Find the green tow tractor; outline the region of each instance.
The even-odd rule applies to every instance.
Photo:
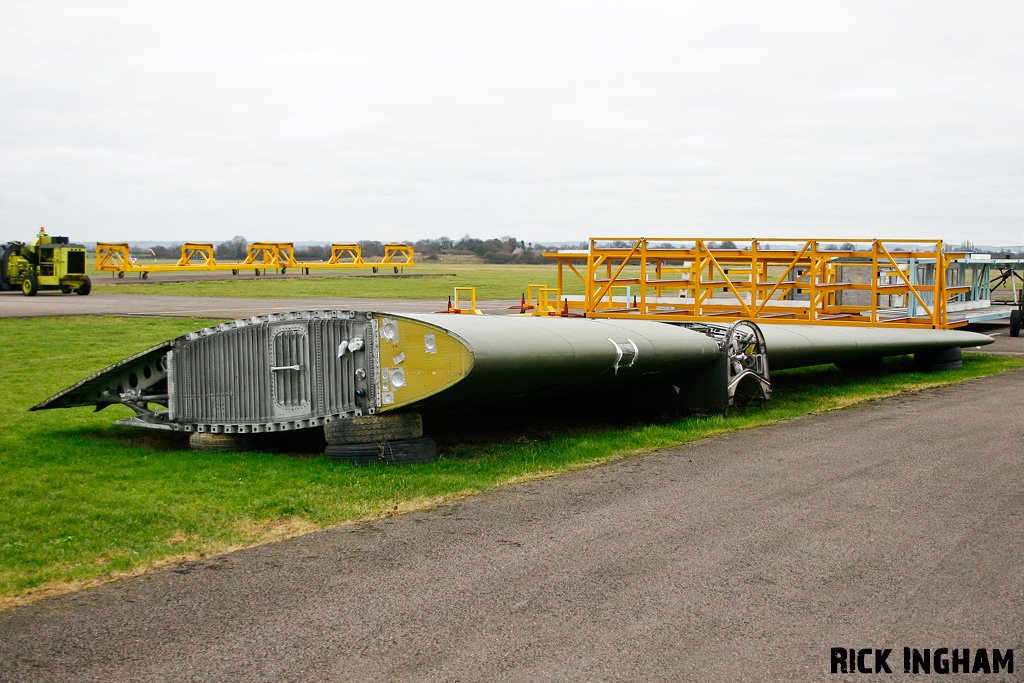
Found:
[[[48,235],[42,227],[32,243],[10,242],[0,246],[0,291],[8,291],[20,288],[26,296],[34,296],[41,290],[57,290],[67,293],[75,292],[80,295],[88,295],[91,291],[91,279],[85,274],[86,248],[82,245],[69,243],[68,238]]]

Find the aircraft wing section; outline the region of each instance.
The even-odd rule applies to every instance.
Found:
[[[674,405],[689,409],[718,409],[740,397],[770,397],[770,370],[833,363],[869,361],[888,356],[911,354],[926,367],[949,367],[959,361],[959,348],[983,346],[994,341],[985,335],[961,331],[774,324],[756,325],[746,321],[697,329],[673,323],[648,320],[384,313],[367,311],[313,310],[255,316],[199,330],[135,354],[79,382],[31,409],[123,404],[137,414],[124,423],[153,428],[203,432],[258,433],[319,427],[336,419],[430,406],[444,410],[519,399],[551,405],[597,396],[622,405]]]
[[[978,347],[993,343],[993,339],[987,335],[957,330],[931,330],[896,328],[878,328],[768,324],[760,326],[766,342],[771,370],[840,362],[863,361],[885,357],[946,349]]]

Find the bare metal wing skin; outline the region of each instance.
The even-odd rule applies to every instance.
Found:
[[[757,326],[745,321],[728,326],[703,325],[694,328],[655,321],[427,314],[415,315],[362,311],[324,310],[271,314],[235,320],[178,337],[124,359],[36,405],[33,410],[81,406],[127,405],[136,413],[119,424],[192,432],[260,433],[315,427],[335,419],[431,405],[461,407],[522,397],[572,396],[611,390],[636,390],[693,408],[726,406],[740,392],[770,397],[769,369],[857,360],[992,343],[988,336],[961,331],[845,328],[781,325]]]

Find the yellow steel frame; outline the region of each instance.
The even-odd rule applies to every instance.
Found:
[[[385,245],[385,254],[379,265],[413,265],[414,261],[414,250],[412,246],[407,245],[400,243],[389,243]]]
[[[550,300],[568,302],[569,314],[606,318],[655,318],[661,320],[730,322],[744,318],[760,322],[920,328],[951,328],[966,325],[966,320],[949,319],[946,307],[949,298],[970,288],[947,286],[947,271],[952,261],[965,255],[946,251],[942,240],[863,240],[852,242],[853,248],[836,249],[836,240],[797,239],[731,240],[737,248],[725,248],[703,239],[591,238],[588,252],[544,254],[558,263],[557,292],[538,291],[535,315],[554,315]],[[918,263],[936,264],[934,282],[917,282]],[[869,271],[866,283],[839,279],[844,268]],[[571,271],[584,294],[574,297],[567,294],[565,275]],[[883,304],[895,294],[907,303],[906,308]],[[867,301],[849,302],[856,295]],[[843,292],[851,292],[843,302]]]
[[[483,314],[477,308],[477,304],[475,287],[471,286],[456,286],[454,289],[454,305],[452,313],[460,313]],[[461,304],[464,300],[460,298],[460,292],[468,293],[470,300],[469,308],[463,308]]]
[[[292,243],[256,242],[248,245],[246,261],[236,265],[240,267],[253,266],[258,266],[266,268],[283,268],[299,266],[294,256],[294,249]]]
[[[214,247],[212,243],[190,243],[182,244],[181,251],[181,256],[175,267],[180,268],[190,266],[204,267],[217,265],[214,255]],[[203,259],[201,264],[193,264],[191,259],[197,256]],[[128,244],[116,246],[123,247],[126,254]],[[97,254],[99,255],[101,245],[97,244]]]
[[[461,314],[469,314],[482,315],[482,313],[477,307],[475,287],[471,286],[454,286],[453,298],[449,298],[447,309],[443,311],[437,311],[438,313]],[[470,300],[468,309],[462,306],[465,301],[464,297],[460,296],[460,292],[467,294]]]
[[[150,272],[164,272],[209,270],[214,271],[229,270],[236,274],[243,270],[251,270],[258,274],[263,270],[280,268],[284,272],[289,268],[302,268],[308,273],[310,269],[323,268],[361,268],[386,266],[398,268],[415,266],[413,246],[397,243],[386,244],[383,258],[379,261],[367,261],[362,258],[360,246],[353,244],[332,244],[331,258],[325,262],[305,262],[296,260],[293,243],[265,242],[256,242],[248,246],[247,255],[243,262],[218,262],[214,256],[214,244],[188,242],[181,246],[181,256],[175,264],[140,264],[131,260],[129,243],[110,243],[98,242],[96,249],[96,269],[102,271],[142,273],[144,277]]]
[[[532,308],[537,314],[553,315],[558,313],[559,297],[559,289],[542,284],[533,284],[527,286],[527,298],[528,308]],[[530,304],[534,299],[534,292],[536,292],[537,302],[535,305]]]
[[[361,254],[361,248],[356,244],[342,244],[334,243],[332,247],[331,255],[328,263],[349,265],[358,264],[364,264]]]
[[[113,271],[122,270],[133,267],[129,253],[129,245],[126,243],[101,243],[97,243],[96,256],[96,270]]]

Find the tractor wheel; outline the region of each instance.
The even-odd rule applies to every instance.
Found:
[[[211,452],[216,451],[222,452],[255,450],[252,440],[244,435],[221,433],[198,432],[190,434],[189,443],[191,450]]]
[[[328,445],[324,454],[330,459],[357,465],[378,464],[413,464],[434,462],[437,458],[436,445],[432,438],[420,438],[415,439],[373,443],[338,445]]]
[[[260,269],[256,268],[254,272],[256,277],[260,275]]]
[[[1022,323],[1022,313],[1021,309],[1015,309],[1010,311],[1010,337],[1019,337]]]
[[[286,274],[287,269],[284,267],[281,268],[281,273],[282,275]]]
[[[231,275],[238,275],[239,272],[238,269],[232,269],[231,273],[233,274]]]
[[[376,267],[372,267],[372,271],[373,273],[377,273],[378,272],[378,268]]]
[[[331,445],[364,444],[376,442],[417,439],[423,436],[423,428],[421,414],[412,412],[410,413],[389,413],[341,419],[327,423],[324,428],[326,442]]]
[[[82,284],[75,292],[79,295],[86,296],[91,293],[91,280],[87,275]]]
[[[33,274],[27,274],[22,282],[22,291],[25,296],[35,296],[38,292],[38,278]]]
[[[143,271],[141,275],[141,279],[145,280],[148,279],[148,272]]]
[[[123,271],[118,271],[117,276],[119,279],[123,279],[125,274],[125,272]]]

